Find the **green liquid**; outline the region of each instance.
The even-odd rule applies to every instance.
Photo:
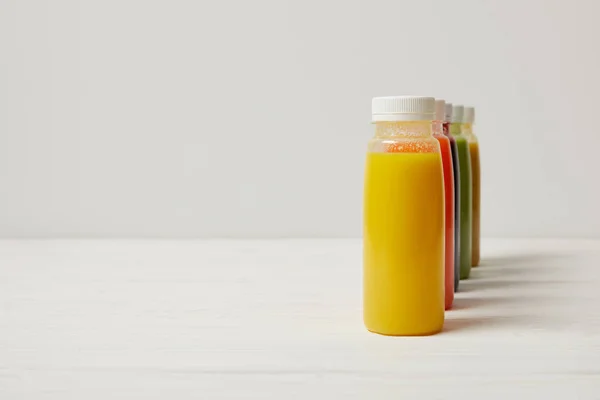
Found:
[[[472,179],[471,160],[468,140],[461,132],[460,123],[452,123],[450,127],[450,133],[455,139],[458,152],[460,175],[460,222],[461,226],[460,233],[460,279],[465,279],[469,278],[471,269],[472,249],[472,199],[473,195],[472,188]]]

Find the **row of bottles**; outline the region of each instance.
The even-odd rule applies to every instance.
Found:
[[[479,265],[480,229],[480,174],[478,141],[473,132],[474,108],[450,104],[432,97],[399,96],[373,98],[372,109],[376,135],[369,141],[365,175],[364,215],[364,322],[369,331],[387,335],[428,335],[442,331],[445,311],[450,309],[460,280],[469,278],[471,267]]]

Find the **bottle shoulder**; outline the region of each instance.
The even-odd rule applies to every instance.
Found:
[[[450,142],[450,138],[447,136],[443,134],[434,134],[433,137],[441,143],[444,142],[442,143]]]
[[[440,142],[432,136],[426,137],[392,137],[386,138],[376,137],[371,139],[368,144],[368,151],[378,153],[440,153]]]
[[[478,144],[478,139],[476,135],[471,133],[471,134],[467,136],[467,138],[470,144],[471,143]]]

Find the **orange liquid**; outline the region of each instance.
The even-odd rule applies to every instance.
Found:
[[[445,274],[445,310],[451,309],[454,299],[454,278],[455,274],[454,267],[454,235],[455,231],[454,222],[455,215],[454,194],[454,179],[450,141],[445,135],[433,135],[439,141],[441,153],[443,170],[445,205],[445,222],[444,226],[445,236],[444,266]]]

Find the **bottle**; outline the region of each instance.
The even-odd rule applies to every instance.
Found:
[[[417,336],[434,334],[442,330],[444,319],[444,195],[442,161],[439,143],[432,135],[431,124],[434,117],[435,101],[432,97],[401,96],[373,98],[372,106],[375,135],[369,142],[366,160],[364,196],[364,247],[363,280],[364,322],[368,330],[379,334],[401,336]]]
[[[462,123],[464,108],[462,105],[453,105],[452,121],[450,127],[450,133],[454,138],[456,142],[458,152],[460,171],[460,273],[460,279],[468,279],[470,274],[471,267],[472,223],[472,175],[468,140],[462,132]]]
[[[443,170],[445,209],[445,248],[444,252],[445,256],[444,262],[445,290],[445,309],[449,310],[452,306],[454,298],[454,284],[455,278],[454,259],[454,182],[451,145],[449,138],[443,134],[443,125],[445,117],[445,100],[435,100],[436,110],[435,118],[432,124],[432,129],[433,137],[438,140],[440,147],[442,160]]]
[[[475,115],[475,111],[473,107],[464,107],[463,122],[461,129],[463,133],[468,139],[472,174],[472,258],[471,263],[472,267],[478,266],[480,261],[480,165],[478,140],[473,131],[473,126]]]
[[[460,169],[457,145],[456,141],[452,135],[450,135],[450,126],[453,108],[451,103],[445,103],[445,119],[443,125],[443,134],[449,138],[452,154],[453,171],[454,181],[454,226],[455,230],[454,237],[454,286],[455,292],[458,290],[460,277]]]

